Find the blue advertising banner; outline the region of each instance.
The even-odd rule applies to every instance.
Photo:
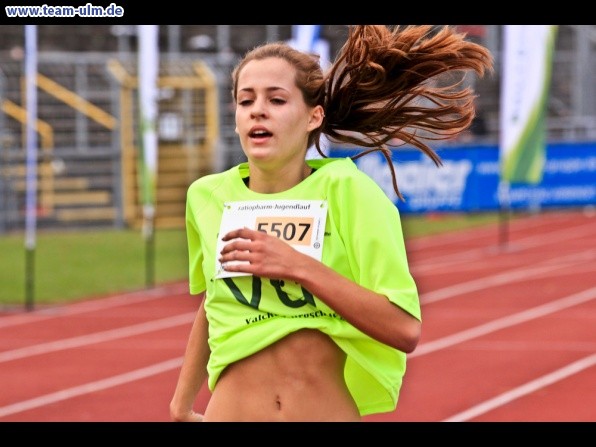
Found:
[[[437,168],[432,161],[418,150],[401,148],[392,152],[392,160],[395,167],[398,185],[406,201],[399,201],[392,188],[390,171],[384,158],[380,153],[373,152],[354,161],[360,169],[376,181],[402,213],[421,213],[437,211],[462,212],[479,211],[495,211],[499,209],[499,178],[500,174],[499,149],[497,145],[480,145],[474,146],[439,148],[437,152],[443,161],[443,166]],[[509,192],[511,209],[535,209],[551,207],[566,207],[596,205],[596,142],[546,144],[546,161],[542,180],[539,184],[511,183]],[[330,157],[347,157],[357,154],[362,149],[331,147],[329,153]]]

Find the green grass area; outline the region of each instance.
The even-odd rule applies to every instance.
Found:
[[[34,273],[28,277],[33,287],[31,296],[34,304],[51,304],[79,300],[109,294],[142,289],[152,284],[157,285],[187,279],[188,266],[185,230],[159,230],[155,232],[154,259],[148,274],[147,265],[147,245],[140,232],[131,230],[106,230],[96,231],[86,230],[75,232],[37,232],[33,261]],[[0,306],[24,306],[27,298],[26,275],[26,255],[23,233],[0,236]],[[403,230],[406,238],[457,230],[497,222],[498,216],[494,214],[460,215],[444,214],[435,214],[422,216],[402,216]]]
[[[149,283],[158,284],[186,278],[188,269],[186,241],[184,232],[180,230],[158,230],[155,235],[153,277],[147,274],[147,245],[139,230],[103,230],[97,231],[63,232],[38,232],[34,255],[33,292],[34,302],[44,304],[77,300],[90,297],[145,288]],[[24,304],[26,300],[26,254],[23,235],[0,236],[0,304]]]

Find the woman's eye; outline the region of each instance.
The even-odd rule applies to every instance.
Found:
[[[270,100],[274,104],[284,104],[287,102],[283,99],[279,98],[274,98]]]
[[[246,106],[251,104],[252,102],[252,100],[244,99],[246,100],[242,100],[238,101],[238,104],[241,106]]]

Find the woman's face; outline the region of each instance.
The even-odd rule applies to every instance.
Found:
[[[249,61],[240,72],[237,85],[236,120],[236,129],[245,154],[250,161],[258,163],[263,167],[275,168],[293,162],[303,163],[306,151],[309,132],[319,126],[322,120],[322,108],[318,106],[314,108],[307,107],[302,94],[295,83],[295,69],[286,61],[280,57]]]

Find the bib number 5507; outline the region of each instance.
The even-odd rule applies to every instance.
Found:
[[[301,218],[271,217],[262,217],[257,218],[256,225],[257,230],[273,235],[293,245],[309,245],[312,237],[312,218]]]

